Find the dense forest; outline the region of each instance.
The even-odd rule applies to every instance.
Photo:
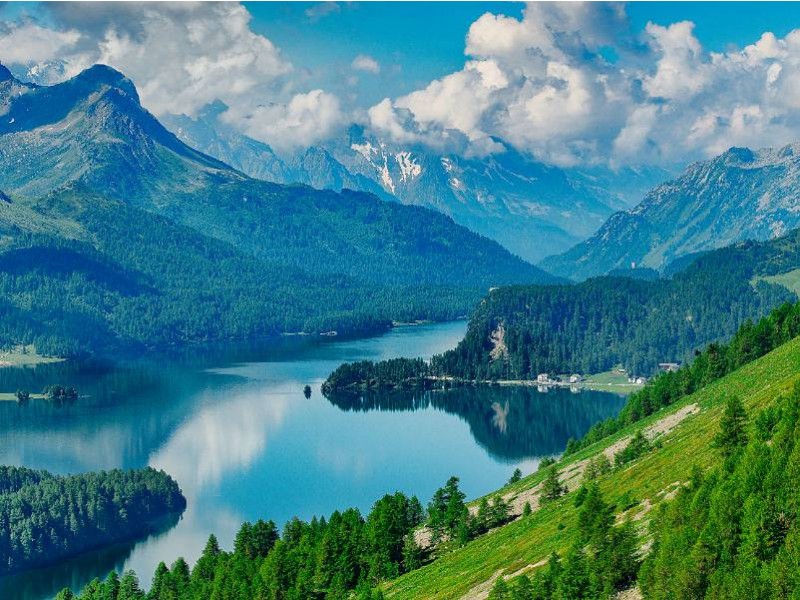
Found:
[[[156,569],[148,595],[142,593],[136,574],[128,573],[119,578],[115,573],[104,581],[94,580],[77,596],[66,590],[58,595],[59,600],[161,600],[250,600],[265,599],[307,600],[312,598],[373,600],[382,596],[375,586],[382,581],[419,567],[426,558],[426,552],[414,541],[413,530],[426,521],[441,538],[451,535],[456,523],[465,524],[466,506],[456,478],[451,478],[434,496],[426,511],[416,497],[408,497],[398,492],[379,499],[365,517],[355,508],[335,512],[327,518],[313,518],[309,523],[293,518],[280,533],[272,520],[243,524],[237,535],[232,552],[223,551],[212,534],[197,562],[191,570],[183,559],[179,559],[169,568],[163,563]],[[469,520],[472,529],[463,535],[475,535],[489,525],[503,520],[496,509],[492,514],[482,513],[481,517]]]
[[[540,373],[598,373],[622,364],[630,374],[652,375],[662,362],[690,362],[698,349],[711,342],[728,338],[748,319],[758,319],[782,303],[798,299],[795,293],[782,285],[768,282],[763,277],[792,271],[800,266],[800,230],[779,239],[761,243],[749,242],[696,256],[684,269],[665,279],[618,277],[594,278],[578,285],[510,286],[492,290],[473,311],[467,333],[456,349],[433,357],[429,363],[415,359],[398,359],[379,363],[361,362],[342,366],[333,372],[325,383],[326,391],[404,387],[440,387],[470,381],[533,379]]]
[[[71,191],[56,194],[34,205],[35,215],[21,210],[14,223],[3,223],[4,209],[0,206],[0,230],[14,237],[0,244],[0,347],[33,343],[39,352],[58,355],[105,354],[123,350],[225,340],[257,339],[286,332],[361,334],[387,330],[393,320],[452,319],[467,314],[492,283],[515,280],[512,271],[491,276],[489,266],[505,260],[501,248],[478,272],[465,263],[465,272],[442,273],[441,264],[449,258],[425,250],[426,259],[404,261],[406,267],[387,280],[378,271],[366,269],[361,262],[385,263],[380,246],[364,247],[365,255],[348,262],[353,253],[343,252],[339,264],[342,270],[363,271],[364,277],[330,273],[329,261],[324,267],[309,256],[265,259],[249,255],[225,242],[207,237],[153,214],[90,194]],[[91,236],[91,243],[44,232],[26,233],[22,230],[46,212],[52,218],[63,213],[66,206],[79,213],[79,228]],[[517,275],[523,280],[533,276],[522,268]],[[417,281],[429,281],[430,285],[416,285]]]
[[[766,354],[779,346],[800,335],[800,303],[790,304],[786,303],[777,308],[756,323],[746,321],[727,344],[712,343],[702,352],[698,352],[692,362],[676,371],[663,373],[652,380],[641,390],[630,395],[624,407],[618,416],[595,424],[581,440],[570,440],[564,453],[568,455],[601,439],[667,406]]]
[[[652,525],[653,547],[641,570],[639,578],[643,593],[647,599],[732,598],[796,598],[800,587],[800,572],[797,567],[800,556],[800,527],[798,523],[798,499],[800,495],[800,444],[800,386],[757,415],[751,422],[737,397],[729,398],[714,442],[724,459],[723,465],[709,472],[695,471],[689,487],[683,488],[676,499],[662,508]]]
[[[186,501],[176,483],[166,473],[149,468],[126,471],[116,470],[68,476],[56,476],[44,471],[2,466],[0,470],[0,558],[0,575],[41,566],[99,547],[145,535],[155,529],[158,521],[185,510]]]
[[[492,291],[479,305],[472,315],[466,336],[456,349],[432,360],[434,372],[469,379],[530,379],[541,373],[599,373],[621,364],[632,374],[650,376],[662,362],[684,362],[690,360],[695,350],[710,342],[727,338],[748,318],[757,319],[782,302],[796,300],[796,294],[784,287],[767,283],[757,276],[786,272],[800,266],[800,233],[794,232],[785,238],[765,243],[747,243],[707,253],[698,257],[686,268],[667,279],[650,280],[607,277],[596,278],[574,286],[511,286]]]

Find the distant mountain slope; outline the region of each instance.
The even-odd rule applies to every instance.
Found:
[[[0,266],[1,345],[34,339],[54,350],[76,352],[114,346],[167,344],[260,336],[289,331],[364,331],[382,327],[392,319],[447,318],[465,314],[489,287],[514,282],[545,283],[556,279],[434,211],[387,202],[365,193],[320,191],[304,186],[284,186],[255,180],[185,145],[140,106],[135,88],[122,74],[99,65],[62,84],[46,88],[23,83],[0,71],[0,188],[5,194],[0,205],[0,251],[15,259],[16,267]],[[59,270],[57,257],[69,257],[65,267]]]
[[[792,145],[777,149],[750,150],[745,148],[733,148],[713,160],[692,165],[679,178],[654,188],[638,206],[628,211],[614,214],[595,235],[563,254],[542,260],[541,266],[551,272],[578,280],[605,273],[617,268],[628,268],[633,265],[661,269],[673,260],[684,255],[720,247],[747,239],[766,240],[780,235],[800,225],[800,145]]]
[[[653,185],[667,178],[666,171],[654,168],[636,171],[629,169],[614,173],[602,168],[568,171],[538,162],[509,148],[506,152],[483,158],[466,159],[453,154],[442,154],[416,146],[392,144],[368,134],[362,127],[353,125],[344,137],[301,151],[291,158],[281,159],[269,146],[237,133],[220,118],[225,106],[216,103],[193,118],[170,115],[164,121],[183,141],[234,166],[253,177],[280,183],[301,182],[320,189],[340,191],[344,188],[371,192],[385,199],[433,208],[452,217],[456,222],[497,241],[526,260],[535,260],[567,248],[592,234],[613,211],[629,206]]]

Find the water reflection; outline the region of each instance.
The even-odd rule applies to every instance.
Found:
[[[457,474],[470,497],[485,493],[501,485],[517,466],[526,473],[535,469],[540,457],[560,453],[569,437],[578,437],[595,421],[617,412],[623,400],[614,395],[555,390],[545,395],[532,388],[469,388],[444,392],[339,398],[329,403],[318,391],[324,377],[343,361],[433,354],[454,346],[463,335],[465,323],[450,323],[395,330],[380,338],[320,343],[301,338],[254,346],[207,349],[114,365],[75,363],[43,365],[34,369],[0,369],[0,392],[25,389],[36,392],[49,384],[58,383],[77,387],[82,397],[74,403],[58,406],[35,400],[22,407],[13,402],[0,402],[0,463],[47,469],[56,473],[151,465],[175,476],[188,500],[187,510],[172,528],[137,543],[93,553],[55,567],[0,580],[0,597],[4,600],[44,600],[64,585],[79,590],[86,582],[113,569],[134,568],[146,584],[160,559],[169,562],[182,555],[193,564],[210,533],[216,533],[222,546],[229,548],[242,521],[268,517],[281,524],[295,515],[305,519],[353,505],[365,511],[384,493],[399,490],[426,500],[450,475]],[[305,385],[313,389],[306,398]]]
[[[496,459],[509,462],[535,457],[551,456],[562,452],[568,440],[582,437],[594,423],[618,412],[625,403],[624,396],[606,392],[586,391],[576,394],[565,388],[550,389],[544,393],[533,387],[478,386],[453,389],[416,392],[405,392],[357,394],[338,394],[328,399],[331,403],[345,411],[414,411],[432,408],[458,416],[468,423],[473,438]]]

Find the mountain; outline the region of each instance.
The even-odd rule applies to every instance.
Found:
[[[640,266],[662,269],[678,257],[723,246],[747,239],[767,240],[800,226],[800,143],[777,149],[768,148],[755,151],[744,148],[733,148],[711,160],[690,165],[680,177],[656,187],[635,208],[614,214],[592,237],[564,253],[544,260],[539,265],[553,273],[579,280],[606,273],[613,269]]]
[[[430,207],[450,216],[458,223],[499,242],[514,253],[528,260],[538,260],[556,248],[565,248],[592,234],[616,207],[607,205],[608,198],[600,199],[598,194],[569,176],[561,169],[535,161],[509,147],[505,152],[481,158],[468,159],[454,154],[441,154],[421,148],[392,144],[369,135],[360,127],[351,127],[345,144],[336,144],[331,151],[334,157],[352,172],[371,178],[404,203]]]
[[[524,259],[534,261],[569,247],[591,235],[614,211],[630,206],[649,188],[667,178],[667,171],[658,168],[612,171],[598,167],[582,170],[566,170],[543,164],[508,147],[505,152],[487,157],[466,159],[455,154],[441,154],[422,147],[393,144],[369,134],[363,127],[352,125],[344,136],[281,159],[269,146],[238,133],[220,118],[226,107],[217,103],[194,117],[168,115],[164,121],[182,140],[254,177],[281,183],[299,182],[321,189],[340,191],[345,188],[371,192],[385,199],[432,208],[452,217],[454,221],[498,242]]]
[[[304,184],[319,189],[325,189],[341,192],[344,188],[372,193],[386,200],[398,200],[369,177],[353,174],[322,147],[310,147],[288,158],[283,158],[274,152],[270,146],[241,134],[219,118],[227,108],[222,102],[215,102],[208,105],[193,118],[183,115],[166,114],[163,118],[164,124],[189,146],[200,149],[207,154],[215,157],[254,178],[281,184]]]
[[[63,83],[48,87],[19,82],[4,70],[0,74],[0,184],[7,200],[0,202],[0,345],[35,341],[40,348],[69,353],[111,348],[255,337],[285,332],[337,330],[350,333],[384,327],[391,320],[453,317],[465,314],[488,287],[518,281],[545,283],[556,280],[438,212],[383,201],[368,193],[319,191],[306,186],[284,186],[256,180],[184,144],[140,105],[135,87],[122,73],[97,65]]]

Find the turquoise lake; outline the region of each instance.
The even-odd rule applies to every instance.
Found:
[[[107,365],[67,362],[36,367],[0,369],[0,391],[39,390],[52,382],[77,387],[82,397],[74,403],[58,406],[39,400],[20,407],[14,402],[0,402],[0,463],[45,469],[62,474],[91,470],[150,466],[165,470],[177,480],[189,502],[181,518],[150,538],[85,555],[49,568],[0,579],[0,597],[7,600],[40,600],[52,597],[62,586],[79,589],[93,577],[102,577],[111,570],[135,569],[146,587],[158,562],[182,555],[192,564],[211,532],[216,534],[222,546],[229,549],[241,522],[265,517],[281,525],[294,515],[304,519],[354,505],[365,512],[382,494],[398,490],[417,495],[424,504],[450,475],[458,475],[469,498],[500,488],[517,466],[526,474],[535,470],[541,458],[561,453],[570,437],[579,437],[595,422],[617,413],[625,402],[623,396],[602,392],[490,387],[327,400],[318,390],[326,375],[343,361],[410,356],[428,357],[455,346],[466,330],[466,321],[396,328],[381,337],[353,340],[286,339],[260,345],[218,348]],[[313,389],[310,399],[303,394],[305,384]]]

